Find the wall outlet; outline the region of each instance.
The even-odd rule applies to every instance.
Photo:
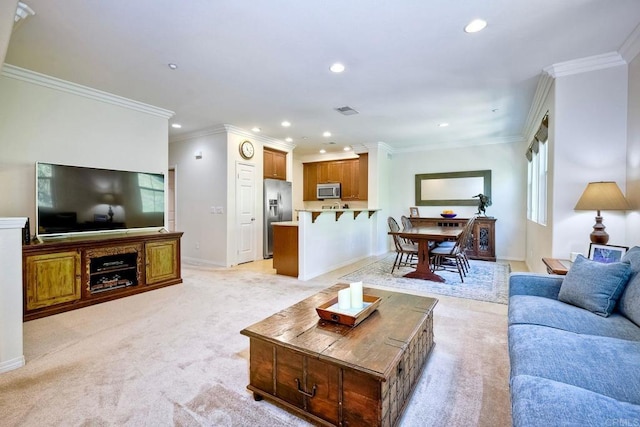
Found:
[[[198,250],[200,249],[200,245],[199,242],[196,242],[195,245],[195,249]]]
[[[224,212],[223,207],[219,206],[215,208],[215,213],[218,214],[223,214]]]

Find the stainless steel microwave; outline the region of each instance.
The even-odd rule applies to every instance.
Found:
[[[339,199],[341,196],[341,183],[326,183],[324,184],[317,184],[317,199]]]

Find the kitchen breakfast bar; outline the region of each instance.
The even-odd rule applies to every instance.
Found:
[[[380,209],[365,209],[305,209],[297,211],[298,221],[277,222],[272,223],[274,240],[273,257],[273,265],[277,273],[296,277],[302,280],[307,280],[373,255],[377,236],[376,212]]]

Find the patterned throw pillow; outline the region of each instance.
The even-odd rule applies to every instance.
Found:
[[[564,279],[559,292],[558,300],[583,308],[603,317],[609,316],[613,310],[627,283],[632,273],[631,267],[628,261],[606,264],[593,261],[579,255]]]

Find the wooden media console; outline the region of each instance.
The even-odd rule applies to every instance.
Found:
[[[181,283],[180,244],[181,232],[146,232],[125,234],[107,234],[88,237],[72,237],[40,243],[34,243],[23,246],[24,321],[26,321],[171,285]]]

